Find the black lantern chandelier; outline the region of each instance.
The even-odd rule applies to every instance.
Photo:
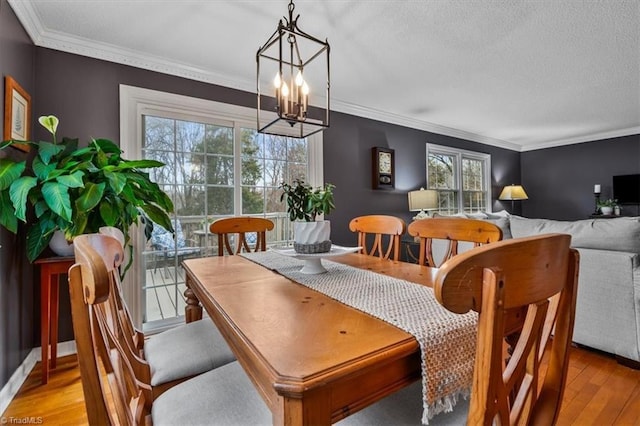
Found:
[[[322,41],[301,31],[297,25],[298,15],[294,17],[295,6],[291,0],[288,6],[288,20],[285,16],[279,21],[278,28],[256,54],[257,66],[257,126],[260,133],[299,138],[303,138],[323,130],[329,126],[330,81],[329,72],[329,59],[330,47],[327,41]],[[322,94],[322,86],[326,86],[326,93]]]

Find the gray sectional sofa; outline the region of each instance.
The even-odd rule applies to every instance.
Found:
[[[511,215],[508,219],[511,237],[516,238],[547,233],[567,233],[572,235],[572,245],[580,252],[580,265],[576,312],[573,342],[607,352],[615,355],[620,363],[636,368],[640,368],[640,218],[623,217],[610,219],[593,219],[573,221],[558,221],[543,219],[530,219]]]
[[[572,221],[560,221],[545,219],[532,219],[511,215],[503,211],[496,213],[480,213],[454,216],[460,216],[493,222],[503,230],[503,239],[524,237],[548,233],[566,233],[572,235],[572,246],[580,252],[579,280],[573,342],[613,354],[620,363],[640,370],[640,217],[623,217],[608,219],[592,219]],[[446,246],[435,241],[434,252],[438,260],[444,255]],[[463,251],[473,246],[460,244],[459,250]]]

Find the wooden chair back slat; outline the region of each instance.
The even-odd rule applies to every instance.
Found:
[[[559,412],[565,385],[575,312],[578,276],[579,253],[570,248],[571,236],[563,234],[548,234],[540,236],[502,241],[471,250],[453,257],[441,266],[436,276],[434,290],[437,300],[452,312],[465,313],[471,310],[479,312],[477,347],[468,424],[494,424],[545,425],[554,424]],[[551,342],[548,367],[542,378],[540,368],[542,356]],[[509,323],[515,312],[525,312],[517,333]],[[512,352],[506,364],[503,355],[505,338],[512,346]]]
[[[218,236],[218,256],[231,255],[237,255],[243,251],[248,252],[266,251],[266,231],[274,230],[274,224],[269,218],[241,217],[222,218],[215,221],[210,224],[210,232]],[[246,233],[256,233],[257,239],[252,251],[252,249],[246,238]],[[235,236],[235,247],[233,247],[232,241],[232,236]]]
[[[383,215],[367,215],[354,218],[350,221],[349,228],[352,232],[357,232],[357,244],[362,248],[360,252],[367,255],[379,257],[383,259],[387,259],[400,260],[400,240],[406,229],[406,223],[401,219],[393,216]]]
[[[130,336],[123,325],[125,319],[118,305],[119,266],[122,261],[123,254],[120,242],[112,237],[96,234],[80,235],[74,239],[74,249],[77,263],[70,270],[69,281],[74,329],[77,338],[78,356],[87,410],[91,424],[122,424],[133,425],[145,422],[150,412],[153,397],[151,388],[149,384],[150,374],[149,366],[134,348],[130,346]],[[106,373],[113,405],[117,419],[107,410],[109,405],[105,390],[107,385],[102,381],[97,362],[99,358]]]
[[[418,264],[436,267],[458,254],[459,242],[473,243],[473,248],[481,245],[498,241],[502,239],[502,230],[493,223],[479,220],[460,218],[428,218],[414,221],[408,227],[408,231],[411,236],[420,238],[420,246]],[[445,240],[448,244],[445,252],[439,261],[434,258],[434,240]]]

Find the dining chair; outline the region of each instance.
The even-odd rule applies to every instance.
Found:
[[[225,252],[230,255],[236,255],[243,251],[249,252],[266,251],[266,231],[274,230],[274,224],[271,220],[263,218],[241,216],[217,219],[210,224],[210,232],[217,235],[218,239],[218,256],[224,256]]]
[[[353,232],[357,232],[357,245],[362,247],[361,253],[372,256],[377,256],[383,259],[387,259],[391,258],[396,261],[400,260],[400,240],[406,229],[406,223],[401,219],[393,216],[383,215],[367,215],[358,217],[352,219],[349,224],[349,229]]]
[[[72,315],[79,365],[89,425],[132,425],[153,424],[157,426],[183,424],[232,425],[273,425],[272,414],[240,364],[234,361],[179,383],[155,398],[149,385],[139,380],[127,352],[113,325],[112,306],[109,301],[113,287],[112,280],[120,252],[113,238],[105,237],[92,241],[93,235],[83,235],[75,239],[76,262],[69,271],[69,286]],[[340,421],[340,425],[347,426],[402,424],[420,424],[422,413],[421,382],[417,382]],[[433,426],[440,424],[461,424],[467,411],[463,407],[451,413],[441,414],[429,423]]]
[[[132,364],[139,380],[150,385],[153,397],[157,397],[167,389],[184,380],[235,360],[234,356],[224,339],[212,321],[206,319],[178,325],[168,330],[148,336],[135,327],[127,305],[122,295],[122,287],[118,269],[123,261],[124,254],[122,250],[123,234],[119,229],[112,227],[102,227],[99,234],[92,234],[79,240],[82,245],[85,238],[109,266],[111,289],[109,301],[115,316],[112,322],[116,326],[115,333],[121,340],[121,344],[127,349]]]
[[[481,245],[498,241],[502,239],[502,231],[496,224],[480,220],[461,218],[439,218],[422,219],[413,221],[408,227],[408,232],[411,236],[419,238],[420,242],[419,255],[417,259],[419,264],[433,267],[437,267],[460,252],[460,243],[469,243],[469,247],[477,247]],[[439,250],[441,256],[436,256]],[[439,261],[434,260],[439,257]]]
[[[473,310],[479,314],[476,354],[468,420],[468,424],[552,425],[556,422],[560,409],[566,382],[575,313],[578,277],[579,253],[570,247],[571,237],[566,234],[547,234],[539,236],[501,241],[468,251],[450,259],[440,267],[434,282],[434,290],[437,300],[450,311],[463,314]],[[506,363],[502,352],[506,333],[512,340],[512,352]],[[546,348],[548,357],[546,373],[540,367]]]

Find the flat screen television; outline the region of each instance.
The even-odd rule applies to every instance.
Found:
[[[632,175],[627,175],[613,176],[613,198],[618,200],[618,203],[623,204],[640,204],[640,174],[634,174]]]

